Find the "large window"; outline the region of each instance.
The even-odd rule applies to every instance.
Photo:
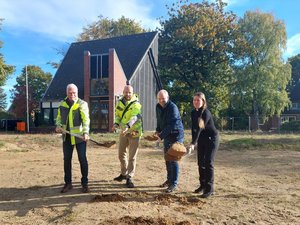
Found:
[[[92,79],[91,82],[91,91],[90,95],[93,96],[107,96],[109,92],[108,91],[108,78],[105,78],[101,79]]]
[[[91,107],[90,105],[91,113],[91,119],[90,128],[93,130],[103,130],[108,131],[108,127],[109,123],[108,118],[108,101],[106,100],[102,101],[104,100],[94,99],[96,100],[91,100]]]
[[[108,54],[104,54],[100,55],[92,55],[91,58],[91,63],[90,67],[91,75],[90,73],[91,81],[91,96],[99,96],[108,95],[108,79],[109,71],[108,69],[109,65]]]

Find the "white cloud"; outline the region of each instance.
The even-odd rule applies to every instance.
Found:
[[[297,34],[288,39],[287,44],[287,49],[284,55],[284,56],[288,58],[289,57],[291,57],[296,55],[300,53],[300,33],[298,34]]]
[[[227,3],[227,6],[224,8],[227,10],[233,11],[235,14],[241,17],[243,17],[245,10],[249,10],[252,9],[248,7],[252,2],[254,0],[249,1],[251,0],[223,0],[223,2]],[[261,0],[257,0],[259,1]],[[256,2],[255,0],[254,2]]]
[[[1,0],[0,12],[1,18],[5,19],[3,23],[13,28],[18,32],[18,30],[28,30],[39,33],[50,35],[52,38],[60,40],[73,38],[82,31],[83,27],[91,23],[96,21],[99,15],[113,19],[117,19],[124,15],[125,17],[133,19],[138,22],[144,27],[154,29],[158,24],[155,18],[151,18],[151,5],[145,3],[141,0],[88,0],[35,0]]]
[[[227,3],[228,6],[241,5],[247,4],[246,3],[250,0],[223,0],[223,2]]]

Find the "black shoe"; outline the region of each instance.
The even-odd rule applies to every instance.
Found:
[[[125,176],[121,174],[119,176],[114,178],[115,181],[117,181],[121,182],[122,180],[126,180],[126,176]]]
[[[166,193],[171,193],[175,191],[176,187],[175,185],[171,185],[166,189]]]
[[[200,185],[197,189],[194,190],[194,193],[198,193],[202,192],[204,188],[202,188],[204,187]]]
[[[212,192],[205,192],[199,197],[203,198],[207,198],[215,194],[213,193],[215,192],[210,191]]]
[[[164,188],[171,186],[170,185],[170,183],[167,179],[163,184],[159,185],[159,187]]]
[[[61,193],[65,193],[72,189],[73,188],[72,184],[65,184],[63,188],[61,189]]]
[[[129,188],[134,188],[134,184],[131,178],[128,178],[126,182],[126,186]]]
[[[89,188],[88,185],[83,185],[82,188],[82,193],[88,193],[89,192]]]

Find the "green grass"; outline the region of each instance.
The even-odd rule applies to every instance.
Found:
[[[271,150],[289,150],[300,151],[300,135],[298,134],[261,134],[257,133],[251,134],[248,133],[232,134],[221,133],[221,140],[220,149],[241,151],[246,150],[262,150],[266,149]]]
[[[263,145],[263,143],[261,143],[257,140],[253,138],[240,138],[232,140],[231,140],[226,143],[229,146],[235,148],[248,148],[246,149],[253,148],[262,147]]]

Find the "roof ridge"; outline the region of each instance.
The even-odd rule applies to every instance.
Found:
[[[101,40],[101,38],[92,40],[80,41],[74,42],[71,44],[80,44],[89,42],[108,40],[119,39],[131,37],[136,36],[146,35],[154,33],[158,33],[158,31],[152,31],[150,32],[146,32],[133,34],[120,36],[111,37],[107,38],[103,38]]]

